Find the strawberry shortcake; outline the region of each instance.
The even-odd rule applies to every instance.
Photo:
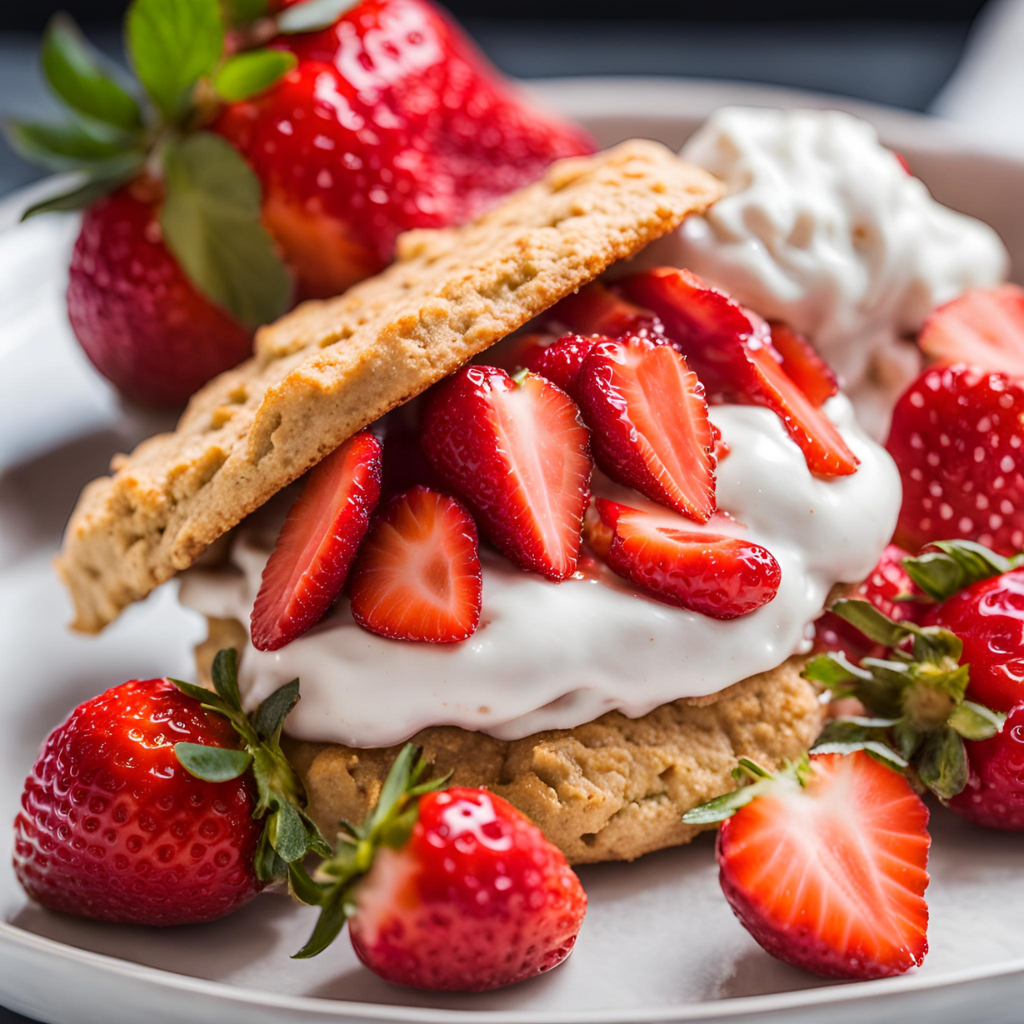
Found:
[[[59,568],[74,597],[77,627],[95,632],[156,586],[186,568],[180,599],[210,621],[208,649],[239,648],[241,690],[252,707],[288,680],[299,678],[303,698],[288,720],[285,746],[309,796],[309,815],[325,828],[362,817],[375,801],[398,746],[411,739],[458,784],[490,787],[526,813],[574,862],[628,859],[694,836],[682,813],[732,788],[738,757],[774,766],[799,755],[815,739],[824,713],[815,686],[800,676],[816,620],[835,589],[865,578],[892,537],[900,507],[900,478],[889,456],[862,430],[829,365],[791,324],[767,318],[674,261],[620,263],[710,208],[723,192],[718,180],[651,143],[633,142],[596,156],[556,164],[547,177],[465,228],[413,233],[402,240],[397,264],[335,300],[305,305],[259,334],[256,357],[197,393],[174,433],[152,438],[85,491],[68,528]]]

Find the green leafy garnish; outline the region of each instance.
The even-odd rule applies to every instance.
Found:
[[[260,49],[239,54],[225,62],[217,72],[214,81],[215,90],[226,101],[240,101],[257,95],[270,88],[297,65],[298,61],[294,54],[272,49]]]
[[[306,2],[289,7],[277,17],[277,27],[280,32],[287,34],[294,34],[321,30],[330,27],[345,13],[356,5],[360,0],[306,0]]]
[[[267,883],[289,877],[293,871],[301,873],[301,860],[310,852],[329,857],[332,851],[305,810],[306,796],[299,778],[285,757],[279,743],[283,722],[299,699],[298,680],[292,681],[271,694],[250,717],[242,709],[237,680],[237,651],[221,650],[214,659],[212,669],[213,692],[194,684],[172,680],[183,693],[201,703],[203,707],[227,718],[242,740],[241,748],[224,748],[184,742],[175,745],[175,755],[184,768],[195,776],[209,782],[220,783],[234,779],[251,770],[256,784],[257,802],[252,816],[266,820],[257,848],[254,865],[258,878]]]

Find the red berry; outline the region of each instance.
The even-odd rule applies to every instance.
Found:
[[[585,359],[601,339],[572,334],[562,337],[547,346],[535,348],[529,355],[526,366],[529,370],[546,378],[571,396],[576,397],[576,385]]]
[[[499,76],[461,31],[434,7],[419,0],[363,0],[326,30],[280,38],[271,45],[294,52],[301,63],[279,85],[257,98],[229,105],[215,127],[245,155],[264,185],[264,219],[296,272],[303,295],[331,295],[384,266],[391,259],[397,234],[410,228],[443,226],[470,220],[504,195],[537,179],[552,160],[593,151],[592,141],[581,129],[535,108]]]
[[[1024,701],[1010,712],[1001,732],[990,739],[965,743],[968,754],[969,774],[966,788],[948,802],[949,808],[966,819],[982,827],[1007,831],[1024,831]]]
[[[961,663],[970,665],[970,677],[967,693],[969,699],[998,711],[1008,712],[1024,701],[1024,568],[972,584],[927,612],[922,624],[941,626],[953,632],[963,643]]]
[[[475,632],[480,618],[482,583],[476,528],[470,515],[457,500],[420,485],[389,502],[360,551],[351,581],[351,610],[357,622],[369,631],[395,639],[440,643],[463,641]]]
[[[698,522],[706,523],[715,511],[715,444],[703,387],[682,356],[672,347],[629,335],[618,341],[603,341],[587,355],[574,386],[585,421],[590,426],[595,459],[611,478]]]
[[[581,544],[582,519],[588,502],[592,463],[589,453],[587,428],[580,421],[578,409],[566,394],[544,378],[530,373],[518,385],[503,369],[470,365],[442,384],[428,399],[422,439],[424,450],[442,480],[470,507],[482,532],[516,564],[554,580],[564,580],[575,572]]]
[[[123,188],[88,207],[72,254],[67,295],[68,316],[75,334],[92,364],[128,398],[147,404],[180,405],[206,381],[244,359],[251,353],[251,334],[197,291],[162,241],[156,203],[147,195],[145,182]]]
[[[342,590],[357,551],[369,527],[370,518],[381,494],[381,445],[369,431],[361,431],[351,438],[308,473],[302,493],[292,507],[263,573],[261,585],[252,610],[251,631],[253,646],[264,651],[280,649],[318,623]]]
[[[546,317],[552,323],[566,327],[580,335],[617,338],[630,334],[653,338],[663,336],[663,327],[659,319],[649,311],[628,300],[601,281],[595,281],[564,298],[549,311]]]
[[[586,894],[562,854],[521,814],[500,797],[478,789],[454,788],[420,798],[418,820],[407,843],[397,850],[381,848],[369,874],[356,891],[356,911],[349,924],[352,943],[361,961],[382,978],[397,984],[428,990],[482,991],[514,984],[555,968],[570,954],[586,913]]]
[[[730,619],[753,611],[775,598],[782,575],[777,560],[763,547],[740,538],[696,530],[689,521],[667,510],[640,510],[599,498],[597,502],[601,528],[588,520],[588,543],[608,564],[612,570],[658,600],[718,619]]]
[[[774,322],[770,327],[772,345],[780,356],[783,371],[800,388],[815,407],[819,407],[839,391],[838,379],[832,369],[821,357],[805,337],[784,324]]]
[[[765,950],[779,959],[822,976],[856,979],[878,978],[901,974],[922,963],[927,951],[928,908],[923,895],[928,884],[928,810],[902,775],[860,751],[847,755],[811,755],[811,775],[803,787],[793,778],[780,777],[723,823],[718,836],[717,853],[722,889],[737,918]]]
[[[996,288],[971,290],[935,310],[926,321],[917,340],[921,349],[935,360],[945,363],[965,363],[982,370],[1005,373],[1017,377],[1024,376],[1024,290],[1013,284],[1005,284]]]
[[[928,606],[911,601],[901,601],[896,598],[905,595],[919,595],[920,592],[900,562],[909,556],[907,552],[893,543],[885,549],[876,567],[849,597],[866,600],[894,622],[920,621]],[[827,649],[841,648],[857,660],[866,655],[878,656],[883,652],[854,626],[834,613],[826,613],[816,622],[816,632],[820,647]]]
[[[621,286],[628,298],[654,311],[660,319],[670,341],[682,352],[714,400],[745,401],[769,407],[779,416],[792,439],[799,445],[812,472],[825,476],[849,475],[856,471],[858,460],[831,421],[787,375],[773,346],[767,324],[686,270],[659,268],[624,279]]]
[[[897,542],[914,553],[930,541],[954,538],[975,540],[1007,556],[1024,547],[1024,385],[1005,374],[987,373],[963,366],[928,369],[901,397],[896,405],[887,446],[900,471],[903,487],[903,502],[896,532]]]
[[[178,763],[173,746],[180,741],[223,747],[238,747],[238,737],[227,719],[206,710],[166,680],[129,681],[81,705],[46,740],[26,783],[15,827],[14,869],[29,896],[52,909],[106,921],[153,925],[196,923],[217,919],[247,903],[262,888],[253,870],[253,858],[263,825],[254,819],[254,788],[247,776],[216,784],[193,777]]]

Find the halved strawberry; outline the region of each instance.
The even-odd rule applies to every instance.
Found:
[[[599,497],[596,503],[602,530],[588,523],[588,544],[605,559],[612,570],[660,601],[720,619],[731,619],[755,610],[775,598],[781,579],[781,569],[773,555],[764,547],[736,537],[695,530],[687,520],[669,511],[641,510]],[[613,531],[610,541],[605,530]]]
[[[592,469],[587,430],[572,399],[545,378],[529,373],[518,383],[500,368],[470,365],[442,384],[432,396],[427,407],[422,438],[423,449],[441,478],[471,509],[483,533],[517,565],[555,580],[564,580],[575,571],[581,544],[582,519],[589,499],[589,482]]]
[[[293,641],[320,620],[343,588],[353,560],[369,525],[370,517],[381,496],[381,445],[370,432],[362,430],[309,472],[303,491],[290,510],[264,572],[251,617],[251,634],[254,647],[265,651],[276,650]]]
[[[819,407],[838,392],[839,386],[835,373],[804,336],[783,323],[770,323],[771,342],[781,358],[783,371],[800,388],[815,407]]]
[[[546,378],[570,395],[575,397],[576,386],[584,361],[599,341],[607,339],[596,336],[587,337],[576,334],[568,334],[549,345],[535,348],[528,356],[526,365],[529,370]]]
[[[715,510],[715,444],[702,385],[675,348],[630,335],[617,341],[606,341],[594,347],[583,363],[574,388],[585,420],[590,427],[595,457],[602,469],[612,478],[698,522],[706,523]]]
[[[782,368],[780,356],[773,347],[767,324],[737,304],[725,294],[710,287],[688,271],[662,267],[627,278],[620,284],[627,296],[657,313],[671,342],[684,354],[714,400],[745,401],[769,407],[779,416],[793,440],[800,446],[811,471],[823,476],[849,475],[856,471],[859,461],[829,418],[813,404]]]
[[[367,630],[394,639],[440,643],[464,641],[475,632],[480,618],[482,585],[477,532],[471,515],[457,500],[430,488],[417,486],[390,501],[361,548],[352,576],[350,591],[352,613],[357,622]]]
[[[919,335],[918,344],[926,354],[943,363],[966,363],[983,370],[1006,373],[1015,376],[1024,376],[1024,290],[1015,284],[1005,284],[996,288],[971,290],[935,310],[927,319]]]
[[[820,753],[773,776],[749,761],[741,763],[754,780],[753,784],[690,813],[683,819],[697,825],[724,819],[716,842],[721,887],[737,918],[766,951],[787,963],[826,977],[866,979],[898,975],[922,963],[927,951],[928,906],[923,896],[928,885],[929,811],[903,775],[859,750],[851,754]]]
[[[549,322],[566,327],[581,335],[600,335],[616,339],[627,333],[652,337],[661,335],[663,330],[661,323],[653,313],[629,301],[600,281],[594,281],[578,291],[564,298],[547,313],[546,318]]]

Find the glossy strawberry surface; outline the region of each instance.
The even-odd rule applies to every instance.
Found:
[[[715,512],[715,444],[703,386],[676,349],[641,337],[627,335],[616,341],[604,341],[587,354],[573,385],[585,420],[591,429],[592,445],[597,462],[611,478],[702,524]]]
[[[950,809],[975,824],[987,828],[1005,831],[1024,831],[1024,701],[1012,709],[999,734],[987,740],[967,742],[969,773],[966,787],[949,802]]]
[[[306,477],[302,493],[292,507],[266,565],[251,616],[251,641],[258,650],[268,651],[282,648],[319,622],[343,589],[358,548],[365,536],[381,494],[382,450],[380,442],[368,431],[361,431],[324,459]]]
[[[781,581],[781,566],[765,547],[733,536],[695,529],[688,520],[668,510],[632,508],[600,497],[596,502],[600,523],[588,520],[588,543],[607,563],[611,569],[644,592],[668,604],[689,609],[714,618],[729,619],[752,612],[774,599]]]
[[[272,45],[295,53],[300,65],[265,96],[229,106],[215,126],[246,156],[265,188],[265,220],[298,274],[303,295],[332,295],[391,261],[396,235],[409,228],[442,226],[470,220],[504,195],[538,178],[553,159],[592,151],[594,145],[584,131],[537,109],[495,71],[458,27],[423,0],[365,0],[349,9],[331,28],[277,39]]]
[[[45,741],[24,787],[21,810],[15,822],[14,867],[19,881],[31,897],[48,908],[102,920],[146,925],[167,925],[210,921],[231,912],[255,897],[261,887],[253,868],[253,858],[262,825],[253,818],[255,790],[248,776],[214,784],[191,776],[175,757],[174,744],[182,742],[237,748],[239,739],[227,719],[206,710],[165,679],[126,682],[81,705]]]
[[[66,304],[72,329],[92,364],[128,398],[147,404],[174,405],[183,403],[200,385],[246,358],[251,353],[251,334],[203,296],[192,285],[163,242],[152,187],[125,187],[88,207],[72,254]]]
[[[350,920],[350,935],[357,955],[373,972],[394,983],[429,990],[484,991],[520,982],[558,966],[572,951],[586,912],[586,894],[563,855],[532,823],[503,799],[480,789],[453,788],[419,798],[419,816],[409,839],[400,849],[381,849],[370,872],[356,891],[357,912]]]
[[[970,699],[1001,712],[1008,712],[1024,701],[1024,568],[973,584],[931,609],[924,618],[924,624],[941,626],[956,634],[964,644],[961,663],[970,664],[970,679],[967,692]]]
[[[483,534],[519,567],[561,581],[575,572],[580,547],[583,516],[588,502],[592,466],[587,431],[571,398],[542,376],[529,374],[517,384],[503,369],[471,365],[444,382],[429,398],[422,437],[423,449],[446,486],[467,504]]]
[[[928,810],[903,776],[860,751],[847,755],[811,755],[811,776],[803,788],[792,780],[780,780],[721,824],[717,852],[722,889],[736,916],[763,948],[779,959],[819,975],[852,979],[878,978],[901,974],[922,962],[927,952],[928,908],[923,895],[928,884]]]
[[[913,553],[930,541],[953,538],[975,540],[1007,556],[1024,548],[1024,384],[1002,373],[989,373],[959,365],[928,370],[906,390],[895,406],[887,447],[901,473],[903,500],[895,540]]]

